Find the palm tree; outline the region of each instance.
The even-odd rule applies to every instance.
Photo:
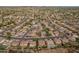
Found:
[[[37,38],[34,38],[33,41],[36,41],[36,48],[39,53],[38,48],[39,43]]]
[[[11,32],[7,32],[6,34],[6,38],[9,40],[10,40],[12,35],[11,36]]]

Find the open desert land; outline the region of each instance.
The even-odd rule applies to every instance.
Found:
[[[0,7],[0,52],[4,52],[5,54],[5,52],[10,53],[10,52],[21,53],[71,53],[71,52],[75,53],[79,52],[79,7],[44,7],[40,6],[42,7],[38,7],[32,6],[34,7],[29,6],[27,7]]]

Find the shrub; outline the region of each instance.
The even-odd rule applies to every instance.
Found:
[[[0,45],[0,50],[5,50],[6,48],[6,46],[4,45]]]

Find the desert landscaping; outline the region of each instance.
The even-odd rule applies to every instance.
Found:
[[[0,7],[0,52],[5,53],[5,52],[8,53],[78,53],[79,51],[79,8],[77,7],[34,7],[36,6],[32,7],[30,6],[28,7]]]

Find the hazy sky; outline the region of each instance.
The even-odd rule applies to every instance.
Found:
[[[25,6],[23,5],[30,6],[79,6],[79,1],[77,0],[0,0],[0,6],[17,6],[15,5],[20,6]]]

